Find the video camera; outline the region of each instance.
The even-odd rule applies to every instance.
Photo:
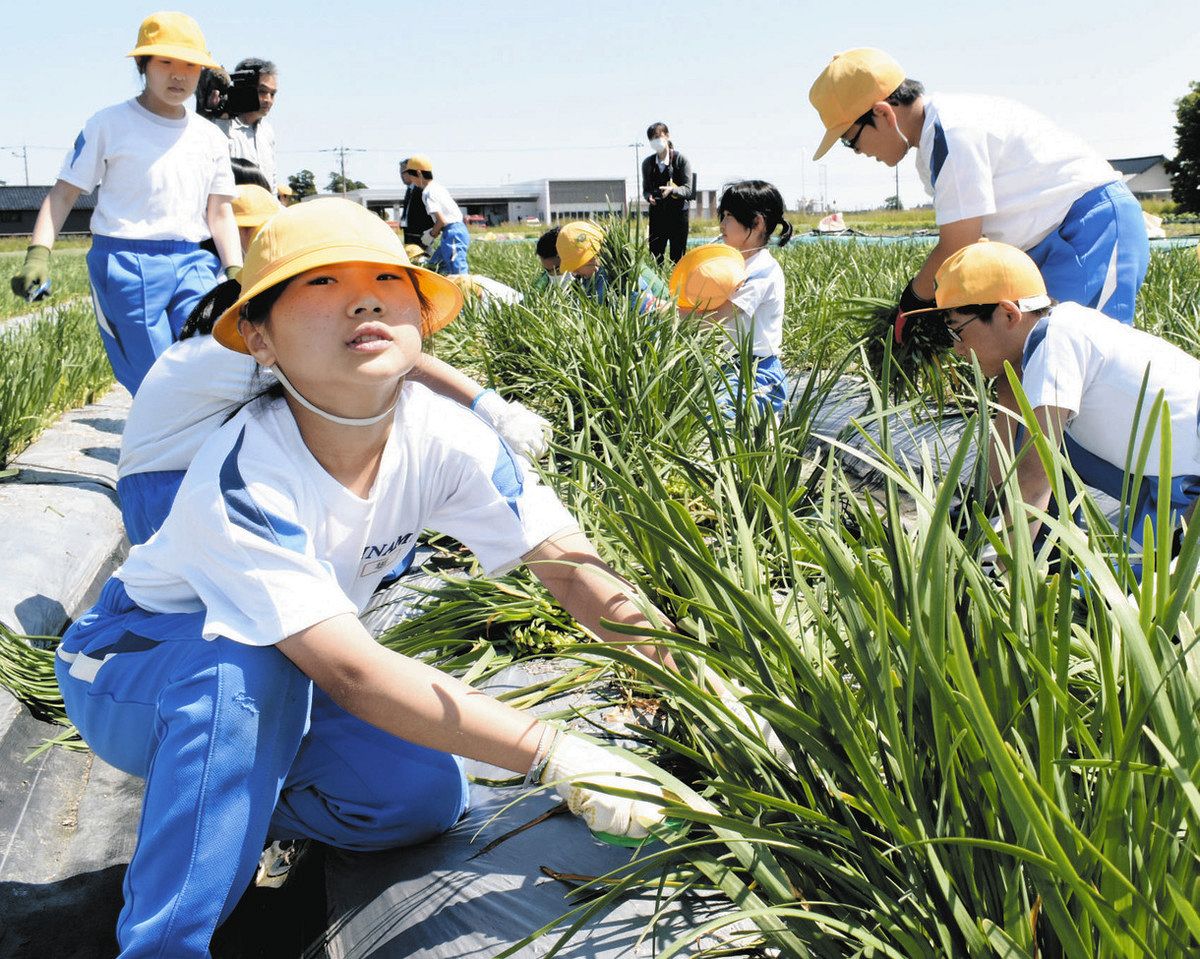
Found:
[[[259,68],[236,70],[230,74],[223,69],[218,70],[203,68],[196,89],[197,113],[208,120],[227,119],[244,114],[258,111],[261,105],[258,91],[260,72]]]

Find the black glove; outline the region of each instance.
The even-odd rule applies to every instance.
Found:
[[[933,300],[926,300],[915,293],[911,279],[904,289],[900,297],[893,320],[894,338],[896,343],[900,344],[906,340],[904,333],[906,322],[906,314],[912,311],[934,307],[937,303]]]

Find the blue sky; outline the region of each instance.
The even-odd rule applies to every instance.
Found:
[[[274,59],[280,67],[280,94],[274,112],[281,174],[309,168],[323,185],[337,160],[328,150],[343,145],[365,151],[347,155],[347,173],[376,187],[398,183],[397,159],[411,152],[429,153],[438,176],[451,185],[481,185],[549,176],[623,176],[634,179],[634,149],[650,121],[664,119],[706,188],[743,176],[770,179],[794,202],[802,194],[833,199],[843,208],[877,205],[893,191],[893,171],[837,147],[818,165],[810,160],[822,129],[806,98],[809,84],[834,52],[860,44],[883,47],[932,91],[988,93],[1012,97],[1040,109],[1111,157],[1173,152],[1174,102],[1200,74],[1200,2],[1029,2],[979,4],[739,2],[645,3],[423,3],[296,0],[286,5],[212,0],[184,9],[199,19],[213,54],[229,66],[245,55]],[[0,180],[24,183],[22,160],[12,149],[28,143],[30,182],[51,183],[63,154],[85,119],[99,108],[138,93],[139,81],[126,54],[150,5],[116,0],[8,6],[0,115]],[[907,206],[925,199],[909,159],[899,180]]]

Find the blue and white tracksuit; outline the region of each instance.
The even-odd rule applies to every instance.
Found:
[[[440,233],[438,245],[426,264],[429,268],[446,275],[463,275],[468,273],[467,252],[470,242],[469,234],[463,222],[453,222],[447,224]]]

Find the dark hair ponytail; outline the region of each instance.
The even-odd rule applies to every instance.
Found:
[[[748,230],[753,230],[758,216],[762,216],[768,243],[777,228],[782,228],[778,243],[781,248],[793,237],[793,227],[784,217],[785,207],[781,192],[773,185],[763,180],[744,180],[725,185],[718,207],[718,220],[727,213]]]
[[[210,335],[218,318],[237,301],[241,294],[241,284],[234,278],[222,282],[204,295],[190,313],[181,330],[178,339],[184,340],[196,335]]]

